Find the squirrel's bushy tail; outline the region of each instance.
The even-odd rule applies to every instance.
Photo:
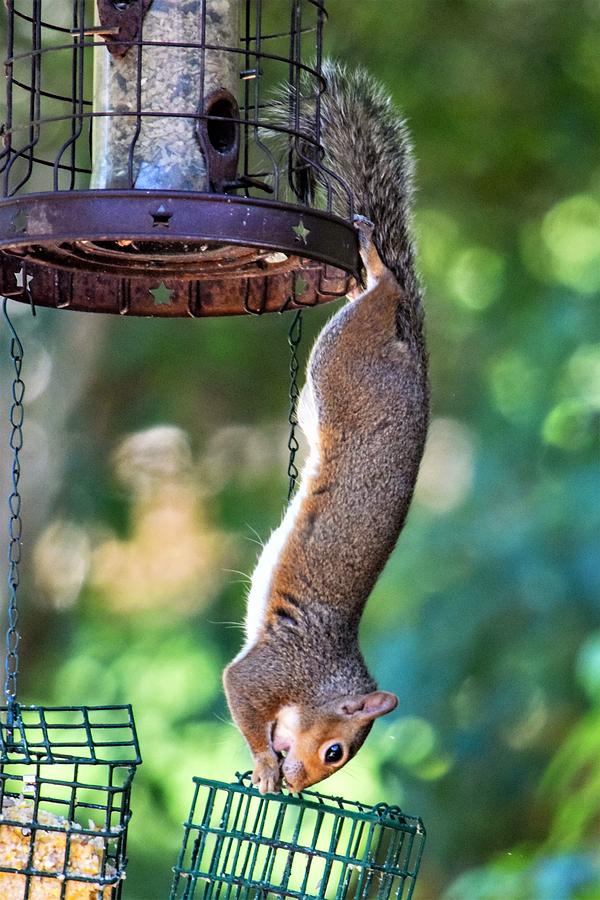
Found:
[[[332,61],[326,61],[322,69],[327,82],[327,91],[321,96],[321,142],[325,150],[324,165],[343,178],[352,193],[355,212],[374,222],[374,240],[383,262],[394,274],[412,304],[420,305],[421,294],[415,270],[414,251],[411,236],[411,205],[414,167],[411,143],[407,126],[382,85],[362,68],[351,69]]]
[[[411,333],[418,346],[422,343],[422,296],[415,265],[415,256],[411,233],[411,207],[414,165],[410,137],[404,120],[382,85],[362,68],[350,68],[328,59],[321,67],[328,86],[320,98],[321,144],[324,156],[317,158],[314,141],[314,84],[308,77],[300,88],[300,131],[313,139],[298,146],[299,156],[309,163],[307,175],[309,184],[320,184],[331,192],[333,210],[344,217],[348,216],[348,190],[352,197],[354,212],[374,222],[373,239],[384,264],[392,271],[405,294],[407,302],[399,312],[399,330],[408,337]],[[289,128],[290,99],[288,86],[272,109],[278,124]]]

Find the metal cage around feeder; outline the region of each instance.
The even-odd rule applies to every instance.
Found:
[[[325,0],[66,0],[7,0],[7,109],[0,160],[0,294],[37,305],[133,315],[198,316],[264,312],[312,305],[345,295],[358,268],[357,240],[352,224],[351,198],[341,174],[326,169],[321,163],[319,101],[326,87],[321,68]],[[282,125],[280,89],[288,83],[289,118]]]
[[[0,896],[5,900],[113,900],[120,897],[126,864],[126,835],[130,815],[130,791],[135,770],[141,759],[131,707],[43,707],[18,705],[0,708]]]
[[[170,900],[241,900],[284,897],[305,900],[388,898],[407,900],[412,897],[425,841],[425,831],[421,820],[404,814],[398,807],[381,804],[373,807],[308,791],[296,796],[280,794],[262,797],[250,784],[249,775],[238,776],[238,782],[230,784],[194,777],[195,790],[172,886]]]

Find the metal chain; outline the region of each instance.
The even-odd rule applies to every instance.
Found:
[[[4,690],[9,713],[14,712],[16,706],[17,678],[19,667],[18,651],[20,640],[18,629],[17,591],[19,586],[19,564],[21,560],[22,535],[21,498],[19,491],[19,483],[21,471],[20,454],[23,444],[23,423],[24,413],[23,402],[25,386],[21,376],[23,357],[23,346],[8,315],[6,298],[3,302],[3,313],[11,333],[10,354],[14,369],[14,376],[12,384],[12,402],[9,415],[10,431],[9,445],[12,452],[12,492],[9,497],[8,552],[8,599],[6,645],[6,672]]]
[[[288,334],[288,343],[291,351],[289,373],[290,371],[289,406],[288,420],[290,428],[287,447],[289,451],[288,467],[287,472],[289,478],[288,501],[290,500],[295,490],[298,476],[298,469],[295,463],[295,459],[299,446],[296,434],[298,423],[297,409],[300,392],[298,385],[298,379],[299,363],[297,353],[302,336],[302,308],[295,313]]]

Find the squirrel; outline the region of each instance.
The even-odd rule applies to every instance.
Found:
[[[252,780],[262,794],[280,791],[283,779],[289,791],[298,792],[338,771],[360,749],[376,718],[392,711],[399,702],[395,694],[377,689],[358,646],[359,622],[366,602],[404,524],[413,493],[427,432],[429,395],[421,291],[415,269],[410,227],[413,161],[407,128],[383,89],[364,69],[351,71],[332,61],[323,65],[327,88],[321,97],[321,138],[324,149],[323,165],[344,176],[352,193],[365,285],[351,291],[346,304],[326,323],[310,355],[305,383],[298,405],[298,418],[310,448],[296,491],[280,524],[265,545],[253,574],[247,605],[245,646],[224,671],[224,687],[233,720],[244,735],[253,757]]]

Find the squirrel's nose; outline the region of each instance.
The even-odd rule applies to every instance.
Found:
[[[299,793],[307,787],[305,781],[298,780],[290,781],[286,776],[285,780],[285,784],[290,792],[290,793],[297,794]]]
[[[289,756],[283,761],[282,772],[289,790],[294,793],[298,793],[309,785],[307,775],[304,765],[299,761],[290,760]]]

